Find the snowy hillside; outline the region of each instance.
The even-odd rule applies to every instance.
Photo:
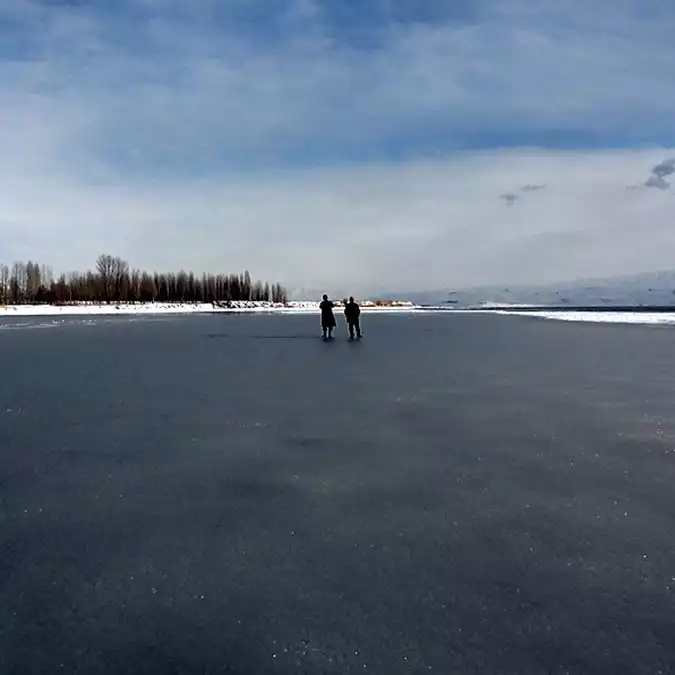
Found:
[[[675,272],[671,271],[660,272],[605,279],[584,280],[545,286],[494,286],[460,290],[452,289],[412,293],[397,293],[396,297],[401,297],[423,305],[441,305],[460,308],[481,305],[488,303],[503,305],[572,306],[664,306],[675,305]]]

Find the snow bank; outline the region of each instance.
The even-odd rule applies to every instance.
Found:
[[[319,302],[291,302],[284,304],[265,302],[256,302],[238,301],[227,303],[214,304],[206,303],[170,303],[106,304],[84,303],[68,305],[36,305],[0,306],[0,317],[63,316],[85,316],[90,315],[101,316],[124,315],[197,314],[230,313],[278,313],[282,314],[319,313]],[[361,307],[364,312],[404,312],[418,309],[414,304],[401,302],[380,306],[370,302],[362,302]],[[336,312],[342,308],[337,304]]]
[[[544,311],[530,312],[506,311],[495,311],[491,313],[503,315],[512,315],[533,317],[552,320],[565,321],[599,323],[633,324],[656,325],[675,325],[675,312],[622,312],[600,311],[562,311],[548,312]]]

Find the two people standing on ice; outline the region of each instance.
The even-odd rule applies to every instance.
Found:
[[[344,312],[350,335],[350,340],[353,340],[355,336],[361,339],[360,320],[360,307],[350,295],[349,301],[345,303]],[[332,339],[332,332],[336,325],[336,320],[333,312],[334,304],[329,300],[327,295],[323,295],[323,299],[320,304],[321,316],[321,322],[324,339]]]

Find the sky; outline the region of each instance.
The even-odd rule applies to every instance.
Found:
[[[3,0],[0,9],[0,262],[35,259],[62,271],[90,268],[98,254],[109,251],[142,268],[240,271],[284,283],[299,297],[320,292],[366,294],[503,284],[536,284],[675,268],[675,4],[670,0],[194,0]]]

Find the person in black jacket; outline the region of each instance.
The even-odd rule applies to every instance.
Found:
[[[350,340],[353,340],[356,332],[356,337],[360,339],[362,336],[360,326],[360,307],[354,300],[354,298],[350,296],[349,301],[345,304],[344,311],[345,316],[349,330]]]
[[[321,323],[323,335],[323,340],[332,339],[332,332],[336,325],[336,321],[333,312],[333,303],[329,300],[327,295],[324,294],[322,301],[319,306],[321,313]]]

